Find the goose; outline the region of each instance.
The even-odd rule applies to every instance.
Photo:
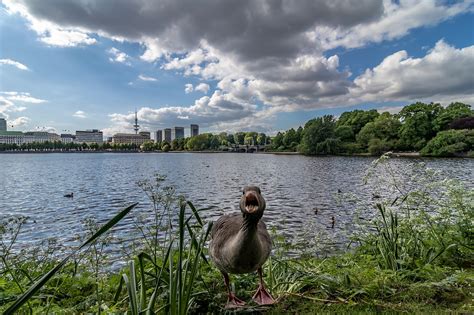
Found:
[[[223,275],[228,294],[228,300],[226,304],[226,308],[242,307],[246,303],[235,296],[235,293],[232,292],[230,284],[229,274],[242,274],[257,271],[259,278],[259,286],[256,292],[253,296],[253,300],[260,305],[270,305],[276,302],[264,286],[262,266],[270,255],[272,242],[266,227],[265,223],[260,220],[263,215],[266,205],[265,201],[261,194],[260,188],[255,186],[248,186],[243,189],[243,194],[240,200],[240,208],[242,213],[227,214],[220,217],[213,226],[211,232],[211,238],[209,248],[210,255],[214,263]]]
[[[73,192],[72,192],[68,194],[63,195],[65,196],[63,197],[69,198],[73,198]]]

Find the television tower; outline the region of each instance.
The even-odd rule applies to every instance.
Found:
[[[137,110],[135,110],[135,124],[133,126],[136,134],[138,134],[139,128],[137,114]]]

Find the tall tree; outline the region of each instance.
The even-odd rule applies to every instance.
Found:
[[[364,126],[368,123],[376,119],[379,115],[378,111],[374,109],[369,111],[359,110],[354,110],[349,112],[345,112],[341,115],[337,121],[337,127],[344,126],[350,126],[352,129],[354,137],[351,139],[355,141],[355,137]]]
[[[334,117],[331,115],[325,115],[325,116],[316,118],[309,121],[305,124],[302,141],[301,142],[300,149],[302,153],[310,155],[325,154],[335,154],[338,152],[340,143],[335,136],[335,131],[336,123]]]
[[[428,104],[417,102],[403,108],[398,115],[402,123],[402,125],[399,131],[400,143],[402,148],[408,150],[419,150],[425,146],[428,140],[435,136],[436,132],[433,122],[437,119],[438,115],[443,111],[442,105],[433,103]]]

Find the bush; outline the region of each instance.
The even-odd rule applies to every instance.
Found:
[[[465,129],[461,130],[453,130],[442,131],[437,134],[435,138],[431,139],[425,147],[421,150],[421,154],[425,156],[457,156],[462,155],[468,152],[473,150],[474,144],[474,130],[469,130]]]

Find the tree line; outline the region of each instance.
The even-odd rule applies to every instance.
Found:
[[[397,115],[386,112],[380,114],[375,110],[355,110],[342,113],[338,119],[331,115],[310,119],[304,126],[297,129],[290,129],[285,132],[279,132],[272,140],[272,149],[276,151],[296,151],[309,155],[327,155],[369,153],[373,155],[379,155],[388,151],[417,152],[427,156],[451,156],[473,154],[474,142],[474,112],[469,105],[458,102],[452,103],[445,108],[435,102],[429,104],[418,102],[404,107]]]
[[[140,146],[135,144],[85,144],[54,142],[17,144],[0,144],[0,151],[10,150],[33,151],[179,151],[231,150],[237,145],[265,145],[265,151],[286,152],[298,152],[308,155],[344,155],[368,153],[376,156],[388,151],[417,152],[427,156],[441,156],[474,155],[474,112],[469,105],[457,101],[445,107],[437,103],[428,103],[417,102],[406,106],[396,115],[388,112],[380,113],[376,110],[355,110],[342,113],[338,118],[332,115],[327,115],[309,120],[306,124],[296,129],[292,128],[284,132],[278,132],[273,138],[264,133],[250,132],[237,132],[233,134],[222,132],[218,134],[206,133],[191,137],[168,141],[147,142]]]

